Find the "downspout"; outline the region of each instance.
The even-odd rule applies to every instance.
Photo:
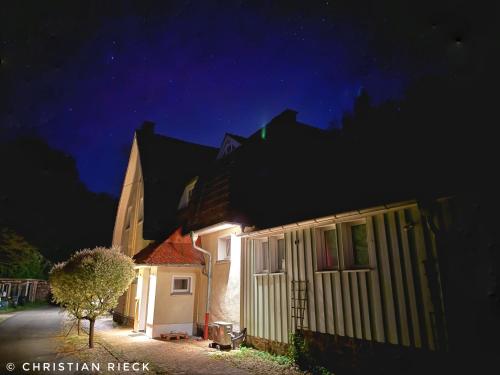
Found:
[[[193,248],[194,247],[197,250],[208,256],[208,276],[207,274],[208,279],[207,292],[206,307],[203,337],[206,341],[208,338],[208,326],[209,320],[210,304],[211,286],[212,272],[211,253],[207,251],[200,247],[195,243],[198,237],[199,236],[192,231],[190,233]]]

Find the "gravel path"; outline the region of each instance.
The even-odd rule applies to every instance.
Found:
[[[225,374],[229,375],[272,374],[298,375],[303,373],[285,365],[280,365],[274,361],[261,358],[247,350],[245,355],[238,355],[239,351],[234,351],[223,353],[215,349],[208,348],[208,342],[194,339],[169,341],[163,341],[150,339],[143,335],[134,334],[130,328],[115,327],[110,318],[102,319],[96,323],[96,343],[95,348],[91,350],[87,348],[87,335],[79,336],[71,334],[61,342],[61,355],[66,362],[72,359],[82,362],[101,362],[101,369],[106,368],[107,363],[117,363],[132,362],[149,363],[147,374],[170,374],[175,375],[186,374]],[[114,371],[109,373],[117,374],[122,372]]]

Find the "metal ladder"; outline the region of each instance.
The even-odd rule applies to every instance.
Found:
[[[309,328],[304,325],[304,318],[307,301],[307,281],[303,280],[291,280],[291,289],[292,293],[291,298],[291,315],[294,320],[296,330],[301,330]]]

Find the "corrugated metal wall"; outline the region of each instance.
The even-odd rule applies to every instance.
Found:
[[[247,327],[249,335],[287,343],[289,333],[295,330],[291,307],[291,280],[307,280],[308,296],[304,325],[313,331],[381,342],[434,350],[438,347],[435,318],[435,305],[442,309],[441,301],[433,302],[429,287],[429,270],[439,275],[434,238],[421,219],[417,206],[410,206],[405,208],[381,211],[375,214],[358,216],[352,219],[366,218],[371,270],[348,270],[316,272],[316,242],[315,227],[285,231],[286,255],[286,272],[279,274],[254,275],[255,250],[253,238],[245,238],[242,258],[243,326]],[[438,285],[439,292],[433,295],[442,296]],[[431,281],[439,282],[439,276]]]

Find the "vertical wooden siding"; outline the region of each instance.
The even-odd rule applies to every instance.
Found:
[[[254,275],[254,263],[255,255],[254,240],[248,239],[242,256],[244,287],[243,325],[248,328],[248,334],[267,339],[287,343],[289,333],[295,329],[291,308],[291,280],[308,280],[308,301],[303,325],[313,331],[412,347],[433,349],[437,347],[434,320],[435,308],[432,301],[425,269],[430,265],[437,267],[435,243],[431,233],[424,229],[417,206],[407,208],[389,211],[366,217],[367,231],[371,270],[323,272],[316,272],[316,236],[314,227],[285,232],[286,258],[286,273]]]

